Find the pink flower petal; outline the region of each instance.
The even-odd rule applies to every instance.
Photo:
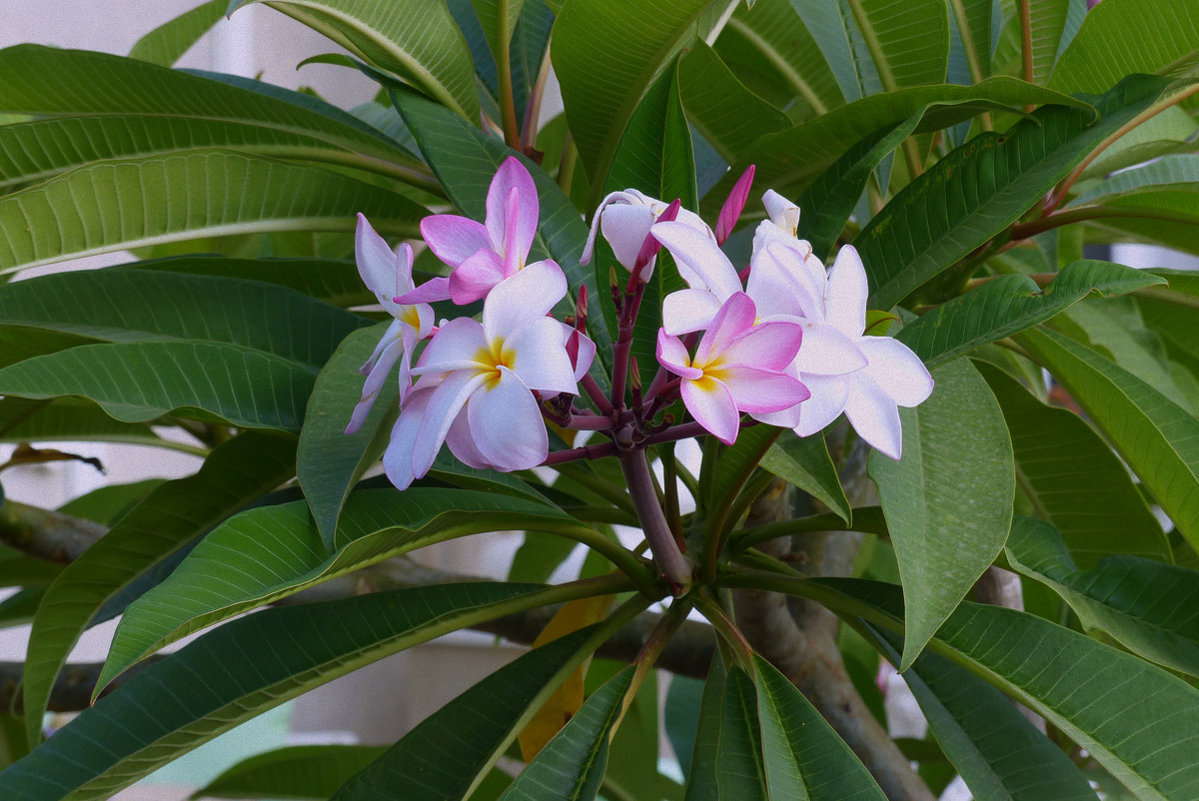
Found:
[[[722,301],[735,292],[743,290],[736,269],[711,237],[682,221],[655,224],[651,229],[652,234],[671,252],[680,274],[692,289],[709,289]]]
[[[922,361],[904,344],[890,337],[864,337],[857,343],[869,361],[869,365],[864,371],[886,391],[898,405],[906,407],[917,406],[929,397],[933,390],[933,379]]]
[[[399,337],[393,336],[389,338],[385,335],[384,339],[380,344],[386,343],[379,352],[365,380],[361,398],[352,412],[350,421],[345,430],[345,434],[352,434],[359,430],[369,413],[385,381],[395,364],[405,352],[403,342]]]
[[[689,354],[681,340],[676,336],[670,335],[663,329],[659,329],[657,340],[656,355],[660,364],[673,374],[678,375],[686,380],[694,380],[703,377],[703,371],[691,366]]]
[[[539,214],[539,201],[535,183],[528,171],[516,157],[509,156],[500,166],[490,184],[486,204],[486,226],[495,251],[510,257],[515,256],[517,263],[524,263],[536,233]],[[515,203],[511,202],[515,189]]]
[[[505,349],[515,353],[511,369],[528,388],[551,393],[577,393],[577,382],[574,376],[575,371],[564,345],[563,324],[549,317],[540,317],[532,320],[515,331],[505,341]]]
[[[422,304],[446,300],[450,299],[450,279],[446,277],[434,277],[417,287],[395,298],[396,303],[404,305]]]
[[[453,272],[449,279],[450,298],[458,305],[464,305],[486,297],[490,290],[505,277],[505,267],[501,257],[491,250],[480,250],[460,264]]]
[[[825,299],[827,321],[834,325],[849,337],[861,337],[864,331],[868,288],[866,273],[856,250],[851,246],[841,248],[829,273]]]
[[[692,289],[685,289],[671,293],[664,299],[662,314],[663,327],[670,335],[680,335],[704,329],[709,326],[722,305],[719,299],[712,293],[706,290]]]
[[[717,244],[723,244],[731,234],[746,204],[752,184],[756,166],[751,165],[745,171],[734,186],[726,200],[718,216],[715,234]]]
[[[722,361],[730,365],[742,365],[777,372],[791,364],[801,347],[803,330],[799,324],[794,322],[772,321],[753,326],[722,350]]]
[[[790,375],[743,366],[736,366],[725,369],[723,381],[731,392],[734,402],[739,410],[753,414],[775,412],[787,409],[806,400],[810,394],[807,388],[798,380]]]
[[[574,358],[574,378],[576,383],[581,380],[587,373],[594,360],[597,350],[596,344],[588,336],[575,332],[570,332],[577,336],[577,354]],[[568,332],[567,336],[572,335]]]
[[[680,388],[681,396],[686,408],[696,422],[723,442],[730,445],[735,441],[739,428],[740,414],[737,409],[729,388],[719,381],[707,377],[694,381],[682,381]]]
[[[854,376],[845,408],[846,417],[860,438],[892,459],[898,460],[902,454],[902,439],[901,424],[897,406],[889,393],[869,376],[860,373]]]
[[[383,465],[389,480],[399,489],[406,489],[415,479],[424,475],[427,470],[417,475],[413,468],[413,457],[415,440],[423,422],[429,399],[432,395],[432,390],[413,391],[405,404],[392,430],[389,442],[383,457]]]
[[[421,236],[440,260],[450,266],[456,268],[464,261],[480,250],[492,250],[492,243],[486,227],[472,219],[450,214],[426,216],[420,223]]]
[[[479,451],[475,444],[470,428],[467,415],[459,414],[455,419],[447,433],[446,442],[455,458],[474,469],[485,469],[492,466]]]
[[[500,368],[500,380],[485,382],[471,397],[467,407],[467,412],[472,438],[479,453],[497,470],[506,471],[532,468],[544,461],[548,451],[548,437],[538,404],[530,391],[515,373],[505,368]]]
[[[533,263],[494,286],[486,298],[482,317],[484,330],[488,340],[498,338],[505,339],[515,330],[530,320],[545,316],[565,296],[567,289],[566,278],[556,263],[547,260]]]
[[[733,342],[745,334],[753,325],[756,318],[756,309],[750,297],[741,291],[731,295],[724,303],[709,327],[704,333],[697,347],[694,363],[701,366],[707,364],[712,358],[720,358]]]

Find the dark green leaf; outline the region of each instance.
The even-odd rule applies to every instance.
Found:
[[[847,525],[851,519],[851,510],[838,476],[836,468],[830,458],[823,434],[802,438],[791,432],[784,432],[761,460],[762,467],[816,498],[837,514]]]
[[[242,278],[281,285],[339,307],[371,304],[376,302],[375,296],[364,285],[353,262],[316,259],[255,258],[225,258],[213,255],[187,255],[135,263],[138,269],[178,272],[193,275],[205,275]]]
[[[704,690],[700,711],[700,721],[687,782],[686,801],[717,801],[721,799],[737,799],[741,801],[765,801],[770,795],[764,770],[761,735],[759,730],[757,692],[753,681],[745,671],[738,666],[726,667],[718,657],[713,662]]]
[[[999,405],[979,373],[965,360],[957,360],[932,371],[936,385],[931,397],[916,409],[900,409],[903,426],[903,458],[897,462],[876,451],[869,458],[869,473],[876,483],[902,577],[907,613],[902,669],[906,669],[1002,549],[1012,521],[1015,478],[1013,448]]]
[[[206,785],[192,794],[191,798],[276,799],[281,798],[325,801],[348,779],[381,755],[386,749],[381,746],[351,745],[313,745],[286,747],[253,756],[230,767]]]

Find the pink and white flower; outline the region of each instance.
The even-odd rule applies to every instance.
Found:
[[[428,302],[450,299],[456,304],[462,305],[484,298],[493,286],[524,268],[537,230],[539,214],[539,202],[535,184],[527,169],[514,157],[509,156],[502,164],[493,178],[486,198],[486,215],[484,224],[458,215],[446,214],[432,215],[423,219],[420,225],[422,236],[438,258],[454,269],[450,276],[432,279],[400,299],[403,303]]]
[[[757,311],[748,294],[737,292],[723,304],[698,344],[693,358],[679,338],[659,329],[657,348],[658,361],[670,372],[681,377],[680,393],[687,410],[698,423],[726,444],[732,444],[737,436],[742,411],[754,416],[783,412],[808,398],[809,392],[800,381],[785,373],[800,347],[803,329],[792,322],[767,322],[756,324]]]
[[[618,262],[631,272],[636,268],[638,257],[652,227],[671,204],[648,196],[633,188],[608,194],[598,207],[592,220],[590,232],[580,263],[585,265],[589,263],[593,255],[597,233],[601,232],[611,247]],[[714,243],[715,239],[711,231],[698,215],[680,207],[676,219],[677,223],[705,236]],[[646,281],[651,274],[657,257],[653,257],[641,271],[641,279]]]
[[[412,374],[420,376],[401,412],[383,459],[388,478],[402,490],[429,471],[443,443],[448,444],[453,455],[469,466],[509,471],[534,467],[546,459],[548,443],[537,394],[577,393],[577,376],[586,371],[595,347],[588,342],[577,349],[579,363],[573,364],[566,345],[574,330],[546,315],[565,294],[568,286],[561,270],[551,262],[537,262],[494,285],[485,299],[481,322],[465,317],[445,322],[427,346]]]
[[[363,215],[358,214],[354,251],[359,272],[366,286],[375,294],[382,307],[395,318],[360,371],[366,378],[361,399],[355,407],[345,433],[352,434],[361,427],[380,392],[384,382],[396,363],[400,361],[399,380],[401,400],[406,396],[411,386],[410,364],[413,351],[419,341],[429,336],[433,328],[434,314],[432,307],[425,303],[409,304],[397,303],[394,298],[413,289],[414,284],[412,276],[413,252],[407,243],[400,244],[393,252],[374,230]]]

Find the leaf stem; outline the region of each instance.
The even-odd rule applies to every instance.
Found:
[[[1032,39],[1030,0],[1018,0],[1018,6],[1020,23],[1022,58],[1022,76],[1024,81],[1028,83],[1034,83],[1034,65]],[[1033,105],[1029,104],[1025,110],[1029,112],[1033,111]]]
[[[1029,222],[1015,224],[1009,228],[1012,240],[1026,239],[1055,228],[1074,223],[1106,218],[1125,218],[1150,219],[1183,224],[1196,224],[1197,216],[1144,208],[1101,205],[1093,205],[1072,208],[1066,211],[1056,212]]]
[[[497,14],[496,33],[497,51],[496,55],[499,95],[499,101],[502,117],[505,142],[511,148],[520,152],[523,146],[516,113],[511,70],[511,59],[509,30],[510,14],[511,10],[509,0],[497,0]]]
[[[696,593],[695,606],[711,624],[714,630],[725,643],[729,646],[733,656],[748,670],[752,670],[753,664],[752,660],[753,650],[748,641],[722,606],[705,593]]]
[[[635,450],[622,453],[619,459],[635,509],[658,568],[671,583],[676,596],[682,595],[691,584],[691,563],[681,552],[668,525],[655,489],[644,450]]]

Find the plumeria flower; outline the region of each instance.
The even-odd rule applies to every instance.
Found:
[[[594,346],[589,343],[576,349],[576,364],[566,350],[574,330],[546,315],[565,294],[568,286],[561,270],[551,262],[537,262],[496,284],[485,298],[481,322],[463,317],[445,322],[426,347],[412,373],[420,377],[401,411],[383,460],[388,478],[401,490],[428,472],[444,442],[458,459],[469,466],[509,471],[534,467],[545,460],[549,448],[536,391],[544,396],[577,393],[576,376],[587,370]]]
[[[637,267],[638,258],[652,227],[671,204],[648,196],[634,189],[610,193],[604,199],[594,214],[589,235],[580,263],[585,265],[589,263],[593,255],[597,233],[601,232],[611,247],[618,262],[631,272]],[[685,209],[679,209],[676,219],[678,224],[688,227],[715,242],[712,232],[698,215]],[[641,280],[648,280],[653,270],[655,257],[641,271]]]
[[[805,400],[810,395],[801,382],[784,372],[800,348],[802,330],[798,324],[783,322],[755,323],[758,311],[749,296],[740,292],[732,295],[722,306],[698,344],[694,358],[690,357],[682,340],[659,329],[657,348],[657,359],[667,370],[681,378],[680,393],[685,406],[695,421],[726,444],[733,444],[737,435],[742,411],[754,415],[782,412]]]
[[[414,288],[412,275],[413,251],[406,242],[392,251],[362,214],[358,214],[354,251],[359,272],[366,286],[375,294],[383,308],[395,318],[360,371],[366,377],[361,398],[353,411],[345,433],[352,434],[361,427],[393,366],[400,361],[399,382],[401,400],[411,388],[410,358],[417,343],[431,334],[435,315],[432,307],[424,303],[412,304],[397,303],[393,298]]]
[[[423,238],[438,258],[454,270],[448,278],[434,278],[401,298],[402,302],[429,302],[450,299],[459,306],[484,298],[494,285],[524,269],[536,233],[539,215],[539,202],[535,183],[526,168],[514,157],[509,156],[502,164],[491,182],[486,201],[485,223],[450,214],[433,215],[422,219],[420,227]]]

